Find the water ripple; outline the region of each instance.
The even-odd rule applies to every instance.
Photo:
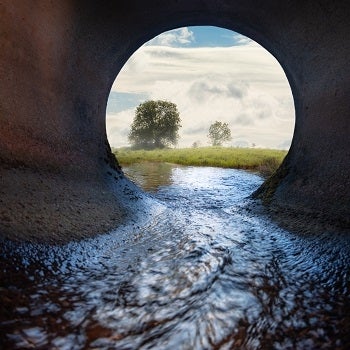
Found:
[[[305,236],[283,230],[264,216],[254,216],[244,209],[248,201],[247,196],[262,182],[258,176],[241,171],[209,168],[173,167],[167,180],[154,194],[168,205],[168,209],[147,225],[140,227],[135,223],[118,231],[89,240],[58,247],[2,242],[0,259],[0,346],[7,349],[286,349],[348,349],[350,345],[349,327],[350,323],[350,258],[350,241],[348,236],[327,232]]]

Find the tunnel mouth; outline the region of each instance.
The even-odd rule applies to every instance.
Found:
[[[118,223],[118,214],[132,211],[133,196],[122,196],[132,191],[110,156],[106,133],[106,110],[108,95],[115,79],[130,56],[142,45],[164,31],[190,25],[212,25],[236,31],[253,39],[274,56],[285,72],[295,101],[296,124],[292,144],[284,164],[285,169],[265,191],[270,191],[270,205],[325,214],[329,213],[340,220],[349,217],[349,193],[348,158],[349,153],[348,120],[349,111],[347,78],[348,74],[346,35],[349,31],[348,6],[343,4],[319,6],[306,2],[297,6],[291,2],[281,4],[274,1],[264,3],[258,8],[250,2],[227,3],[196,0],[190,2],[177,1],[162,5],[156,1],[137,3],[133,1],[123,4],[111,1],[100,3],[92,1],[80,6],[79,2],[52,3],[48,6],[14,6],[9,0],[2,3],[3,15],[0,20],[5,33],[0,40],[5,49],[0,52],[0,79],[5,85],[0,91],[0,141],[1,177],[10,183],[21,182],[23,186],[4,187],[1,194],[3,206],[0,216],[1,230],[15,236],[19,221],[24,235],[31,235],[34,230],[63,233],[68,237],[70,228],[94,233],[88,222],[100,222],[93,215],[85,221],[80,219],[78,213],[80,200],[89,205],[92,213],[94,206],[107,208],[100,211],[101,220]],[[215,104],[203,91],[242,92],[241,86],[218,86],[216,80],[211,76],[194,84],[191,89],[193,101]],[[153,52],[159,63],[175,51],[180,57],[178,48],[163,49],[162,55]],[[62,219],[62,227],[50,222],[51,213]],[[136,65],[142,78],[146,78],[147,66]],[[182,40],[189,40],[189,30],[180,32]],[[165,92],[165,86],[157,78],[159,90]],[[57,208],[68,203],[67,210],[60,212]],[[229,59],[227,51],[223,50],[220,58]],[[103,232],[112,226],[100,224]],[[224,76],[228,75],[228,68],[223,64]],[[223,117],[211,115],[212,121]],[[82,177],[85,185],[79,188]],[[186,89],[179,89],[178,97]],[[240,117],[245,123],[250,118]],[[201,126],[198,120],[193,128]],[[261,113],[262,121],[267,113]],[[148,54],[153,50],[148,46]],[[335,30],[330,31],[328,24]]]
[[[134,119],[136,108],[147,101],[169,101],[175,103],[180,113],[182,127],[179,142],[170,148],[192,148],[208,145],[207,133],[211,122],[218,120],[228,122],[233,131],[233,140],[224,144],[229,147],[250,148],[272,148],[288,150],[291,143],[294,130],[294,100],[288,80],[278,61],[265,49],[251,39],[231,30],[220,27],[202,26],[174,28],[155,36],[141,46],[130,57],[115,79],[109,95],[106,115],[108,140],[118,160],[118,149],[132,147],[127,137]],[[276,158],[270,157],[262,167],[269,170],[261,174],[266,177],[270,176],[269,167],[276,167]],[[273,137],[281,138],[279,142],[270,143]],[[268,80],[269,74],[263,74],[264,70],[269,72],[272,77]],[[119,161],[122,166],[124,161],[122,157]],[[246,136],[249,129],[252,136]],[[147,160],[140,157],[140,161]]]

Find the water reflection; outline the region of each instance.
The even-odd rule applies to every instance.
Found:
[[[135,226],[91,240],[55,248],[36,245],[15,245],[5,242],[1,245],[0,308],[0,345],[5,349],[17,348],[60,349],[348,349],[350,344],[349,329],[350,324],[349,267],[350,256],[349,237],[321,232],[316,236],[301,236],[282,230],[266,218],[251,215],[245,206],[248,196],[262,181],[259,177],[241,170],[169,166],[167,185],[162,182],[154,195],[168,205],[168,209],[153,222],[142,228]]]
[[[179,166],[173,164],[161,162],[144,162],[140,163],[137,163],[130,166],[123,167],[123,171],[129,178],[146,191],[154,192],[161,186],[166,186],[172,184],[172,172],[174,168]]]

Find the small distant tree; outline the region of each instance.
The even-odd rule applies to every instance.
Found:
[[[178,131],[181,126],[180,124],[181,120],[177,108],[175,104],[167,101],[157,100],[158,101],[149,100],[139,105],[136,110],[135,115],[128,138],[131,144],[136,148],[152,149],[155,148],[163,148],[172,145],[176,146],[179,136]]]
[[[193,141],[192,148],[198,148],[200,145],[200,141],[195,141],[194,143]]]
[[[231,132],[230,128],[229,128],[227,123],[224,123],[219,121],[215,121],[215,123],[211,124],[209,129],[208,138],[209,138],[212,145],[213,146],[222,146],[223,143],[231,140],[232,139]]]

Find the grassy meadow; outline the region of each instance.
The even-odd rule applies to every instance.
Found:
[[[122,166],[141,162],[165,162],[190,166],[207,166],[229,168],[244,169],[258,172],[262,175],[267,177],[275,171],[281,163],[287,153],[286,151],[281,150],[246,148],[204,147],[198,148],[168,149],[144,150],[133,150],[129,148],[112,149],[115,155]]]

